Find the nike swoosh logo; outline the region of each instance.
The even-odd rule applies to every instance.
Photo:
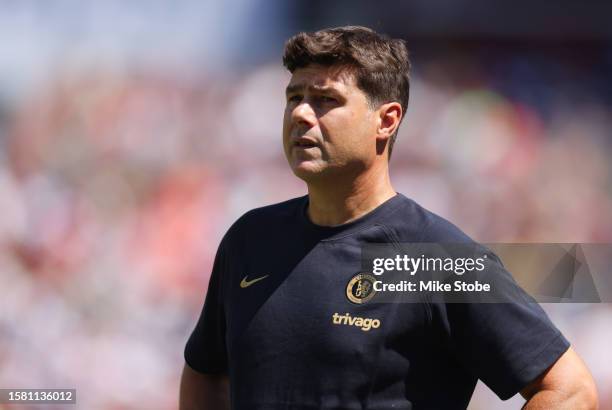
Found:
[[[247,279],[248,275],[244,277],[241,282],[240,285],[241,288],[246,288],[257,282],[262,280],[268,277],[270,275],[267,275],[253,279],[249,281]]]

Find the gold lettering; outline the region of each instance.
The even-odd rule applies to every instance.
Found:
[[[332,323],[335,325],[345,325],[359,327],[363,331],[370,331],[368,330],[379,328],[381,323],[379,319],[366,318],[354,316],[352,316],[348,313],[341,315],[336,312],[332,316]]]
[[[362,295],[362,282],[360,279],[358,282],[358,286],[356,291],[355,294],[356,297],[361,297]]]

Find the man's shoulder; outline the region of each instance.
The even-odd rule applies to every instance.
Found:
[[[475,242],[471,238],[458,227],[448,220],[441,216],[425,208],[410,198],[405,197],[403,212],[394,216],[392,221],[397,234],[401,241],[410,242],[427,242],[470,243]]]
[[[228,235],[231,236],[238,234],[244,234],[248,232],[263,230],[279,226],[279,224],[288,222],[294,220],[297,216],[305,200],[305,196],[294,198],[281,202],[252,209],[246,212],[234,222],[228,231]]]
[[[300,208],[304,203],[306,196],[301,196],[277,203],[252,209],[241,216],[237,222],[240,221],[244,223],[251,223],[266,222],[272,220],[276,220],[295,217]]]

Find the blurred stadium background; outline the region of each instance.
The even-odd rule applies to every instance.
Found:
[[[612,31],[610,2],[553,2],[456,0],[393,2],[228,0],[224,1],[85,1],[0,1],[0,371],[0,388],[77,388],[78,409],[175,409],[183,348],[201,308],[214,253],[222,234],[239,215],[252,208],[304,194],[306,187],[289,172],[281,148],[282,95],[288,76],[279,62],[284,40],[294,32],[344,24],[363,24],[407,40],[414,66],[410,106],[391,161],[395,188],[457,224],[476,239],[486,242],[612,242]],[[602,409],[612,409],[612,306],[603,304],[548,304],[544,307],[586,361],[598,382]],[[487,388],[479,385],[469,409],[517,409],[522,403],[520,396],[502,404]]]

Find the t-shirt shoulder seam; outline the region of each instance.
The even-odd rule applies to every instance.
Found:
[[[422,229],[419,234],[417,242],[422,242],[426,233],[428,229],[432,228],[435,224],[439,223],[439,219],[437,218],[431,218],[431,219]]]

